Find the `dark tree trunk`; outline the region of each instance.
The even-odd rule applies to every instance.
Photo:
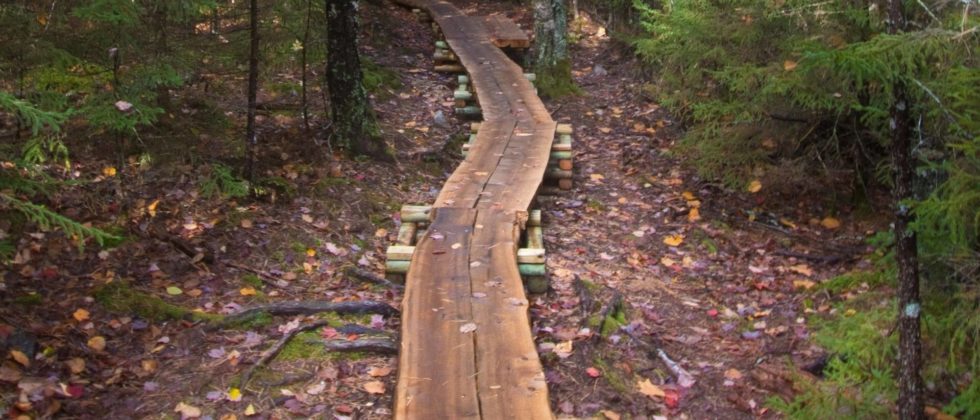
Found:
[[[302,114],[304,125],[304,129],[307,133],[310,131],[307,90],[307,55],[312,9],[312,0],[307,0],[307,9],[305,27],[302,44],[301,61],[301,102]]]
[[[356,0],[325,0],[327,19],[327,49],[328,63],[326,71],[328,89],[330,93],[330,102],[334,137],[338,145],[354,154],[359,154],[386,159],[388,155],[383,141],[379,134],[377,124],[363,82],[363,73],[357,48],[358,28]]]
[[[915,162],[912,155],[911,134],[912,123],[909,117],[909,104],[904,83],[898,82],[894,88],[894,101],[890,113],[891,139],[891,153],[895,172],[894,179],[894,193],[896,204],[896,214],[894,224],[894,234],[896,243],[895,256],[899,271],[898,278],[899,328],[899,397],[898,401],[899,417],[904,420],[915,420],[924,419],[923,383],[921,378],[922,356],[920,315],[921,311],[917,247],[917,239],[910,226],[914,218],[908,203],[913,197],[913,189]],[[888,33],[895,34],[904,31],[906,23],[900,0],[888,0]]]
[[[258,0],[250,0],[249,8],[250,26],[250,51],[249,58],[248,101],[246,135],[246,159],[245,174],[248,180],[254,182],[255,178],[255,168],[257,157],[257,137],[255,124],[257,105],[258,75],[259,49],[258,14]]]

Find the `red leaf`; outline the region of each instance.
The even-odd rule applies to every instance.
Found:
[[[711,309],[707,311],[707,315],[711,317],[717,317],[718,313],[719,313],[717,309]]]
[[[602,375],[601,374],[601,373],[597,368],[593,367],[590,367],[586,369],[586,373],[591,377],[593,378],[597,378]]]
[[[322,331],[321,332],[321,336],[326,339],[330,339],[336,337],[338,334],[337,330],[331,327],[324,327]]]
[[[666,406],[671,409],[676,409],[679,405],[680,399],[680,395],[677,390],[671,389],[665,389],[664,392],[665,392],[664,401]]]
[[[84,387],[79,384],[71,384],[66,387],[68,394],[73,398],[79,398],[83,396],[84,392]]]

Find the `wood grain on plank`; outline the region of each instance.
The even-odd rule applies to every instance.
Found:
[[[470,252],[471,265],[470,274],[474,294],[473,307],[474,319],[477,325],[476,340],[477,384],[482,416],[487,419],[553,419],[549,404],[545,377],[531,334],[528,303],[517,267],[516,253],[520,236],[520,222],[527,216],[512,212],[479,212],[475,225],[483,227],[475,229]]]
[[[472,322],[471,298],[472,294],[469,273],[469,249],[477,210],[460,208],[433,208],[433,220],[426,234],[416,247],[406,279],[406,292],[403,300],[401,344],[398,383],[396,389],[395,418],[419,419],[480,418],[480,413],[476,384],[474,337],[472,333],[461,332],[460,327]]]

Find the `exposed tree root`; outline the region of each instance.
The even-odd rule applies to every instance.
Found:
[[[347,275],[361,280],[395,289],[404,289],[404,286],[392,282],[382,277],[368,271],[353,266],[349,266],[344,269],[344,273]]]
[[[330,312],[341,314],[380,314],[388,316],[397,315],[399,311],[386,303],[370,301],[327,302],[317,301],[293,301],[255,306],[229,316],[222,320],[221,325],[234,324],[248,319],[262,313],[277,316],[311,315],[319,313]]]
[[[297,335],[302,332],[324,327],[329,325],[329,321],[321,320],[300,326],[286,334],[270,348],[263,353],[259,360],[248,369],[242,377],[240,384],[240,388],[244,388],[248,383],[252,375],[257,368],[263,366],[276,357],[288,343],[292,339]]]
[[[328,350],[340,352],[369,352],[390,355],[398,354],[398,345],[394,340],[386,338],[364,338],[355,340],[328,340],[324,342]]]
[[[371,352],[389,355],[398,353],[398,345],[394,340],[387,338],[366,338],[355,340],[317,340],[316,343],[323,343],[328,350],[342,352]],[[300,333],[329,326],[331,322],[324,320],[319,320],[296,328],[285,335],[271,347],[263,353],[259,360],[248,369],[242,377],[239,387],[244,388],[249,382],[256,369],[266,365],[276,357],[290,341]]]

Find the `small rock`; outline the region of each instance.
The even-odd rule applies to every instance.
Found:
[[[593,69],[592,71],[593,75],[600,77],[605,76],[609,73],[608,72],[601,64],[596,64]]]
[[[444,113],[440,110],[435,113],[435,114],[433,118],[434,124],[435,124],[441,127],[446,127],[450,124],[449,123]]]

